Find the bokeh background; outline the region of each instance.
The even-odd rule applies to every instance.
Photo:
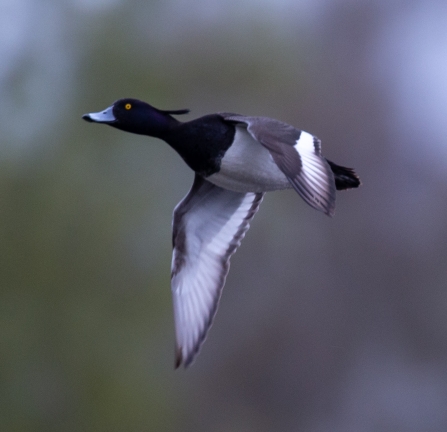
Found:
[[[447,431],[447,2],[432,0],[226,0],[0,0],[0,431],[155,431],[280,432]],[[171,218],[173,207],[188,191],[194,176],[170,147],[160,141],[82,122],[81,114],[99,110],[124,96],[137,97],[163,109],[191,108],[187,120],[210,112],[227,111],[278,118],[321,137],[325,156],[339,164],[355,167],[363,182],[361,189],[338,194],[336,217],[330,219],[306,206],[292,190],[268,194],[233,262],[215,322],[196,362],[189,370],[173,371],[174,333],[170,290]]]

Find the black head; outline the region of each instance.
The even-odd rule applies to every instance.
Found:
[[[160,110],[142,101],[136,99],[126,98],[118,100],[111,106],[101,112],[85,114],[82,118],[87,121],[92,122],[108,124],[116,128],[129,132],[157,137],[161,137],[174,125],[179,122],[170,115],[177,115],[189,113],[188,109],[170,111],[168,110]]]

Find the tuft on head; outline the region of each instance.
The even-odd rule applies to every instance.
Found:
[[[161,112],[166,114],[175,115],[180,115],[187,114],[191,111],[188,109],[180,109],[178,110],[158,110]]]

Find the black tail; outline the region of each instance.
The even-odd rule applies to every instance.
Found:
[[[326,159],[334,175],[336,187],[337,190],[343,190],[355,188],[359,187],[361,185],[361,181],[353,169],[340,166]]]

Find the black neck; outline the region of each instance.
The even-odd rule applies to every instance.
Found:
[[[217,115],[208,115],[192,121],[184,123],[179,122],[173,119],[176,123],[171,123],[170,125],[159,138],[167,142],[182,157],[189,167],[199,174],[205,177],[219,171],[221,160],[226,151],[231,145],[233,141],[235,133],[235,127],[231,124],[225,122],[221,116]]]

